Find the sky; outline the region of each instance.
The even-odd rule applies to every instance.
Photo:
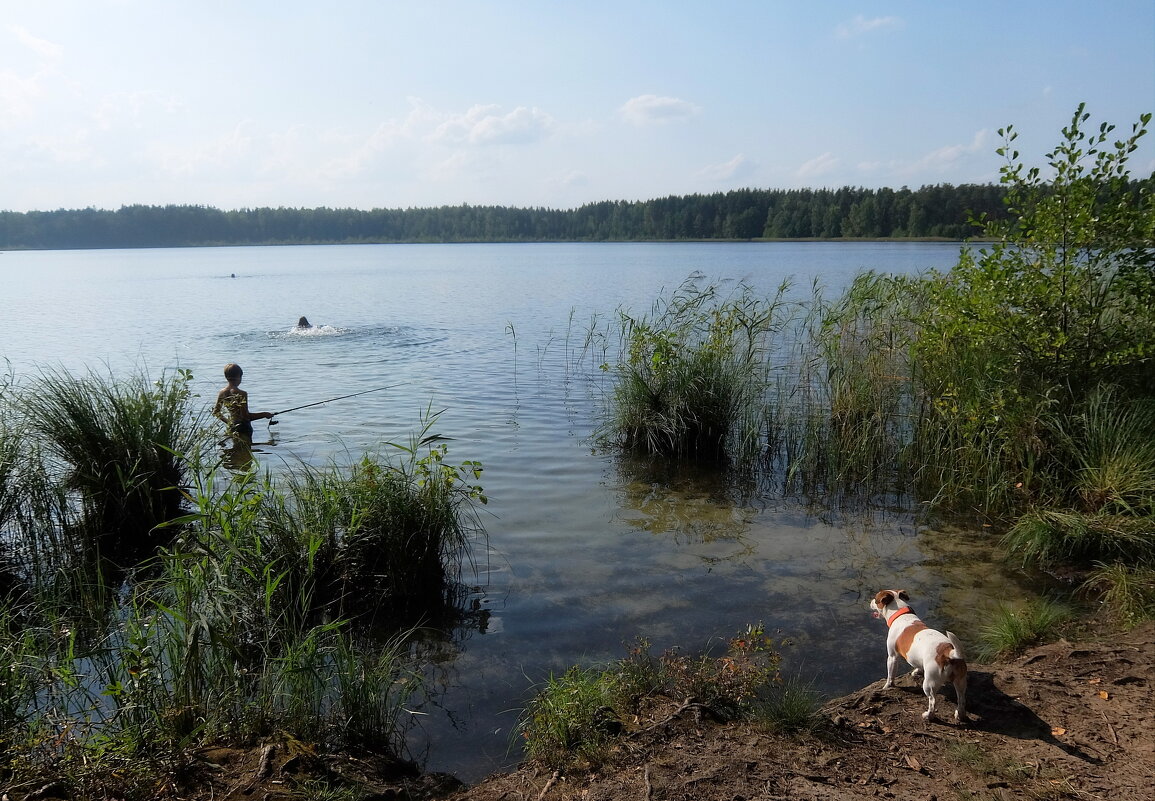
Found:
[[[0,0],[0,211],[180,204],[232,209],[262,207],[398,208],[473,205],[567,208],[604,200],[636,200],[747,188],[891,187],[998,182],[1000,129],[1012,124],[1025,160],[1041,163],[1082,101],[1093,117],[1128,133],[1142,113],[1155,111],[1155,0],[894,0],[653,0]],[[1154,131],[1131,160],[1133,176],[1155,172]]]

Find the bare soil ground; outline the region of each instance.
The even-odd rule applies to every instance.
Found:
[[[1033,649],[1005,665],[972,665],[968,695],[971,724],[924,723],[925,698],[909,675],[884,693],[881,680],[855,694],[832,701],[823,710],[831,725],[819,736],[779,737],[745,724],[719,725],[686,712],[657,726],[644,723],[624,738],[612,766],[592,774],[561,776],[527,764],[514,773],[494,777],[452,796],[453,801],[556,801],[610,799],[711,799],[860,799],[864,798],[933,799],[1073,798],[1148,801],[1155,797],[1155,627],[1149,625],[1103,642],[1079,645],[1064,641]],[[953,692],[938,704],[940,718],[954,716]],[[879,667],[884,672],[884,656],[880,642]]]
[[[945,801],[949,799],[1109,799],[1113,801],[1151,801],[1155,794],[1155,625],[1085,643],[1060,642],[1038,647],[1004,664],[971,665],[968,707],[973,721],[968,725],[953,724],[953,690],[940,699],[939,714],[946,722],[923,722],[924,697],[909,675],[883,693],[881,681],[823,707],[825,724],[817,735],[779,736],[747,723],[717,723],[692,703],[660,699],[642,720],[630,721],[609,764],[595,771],[554,772],[529,762],[514,772],[495,775],[468,789],[448,776],[421,775],[410,765],[382,759],[316,755],[300,744],[281,743],[252,750],[207,749],[199,753],[183,786],[161,789],[157,797],[198,801],[278,801],[320,797],[322,782],[342,785],[355,799],[446,799],[450,801],[594,801],[601,799],[747,801],[778,799],[843,799],[886,798]],[[65,797],[45,788],[7,788],[12,800]],[[879,644],[879,669],[884,671],[883,645]]]

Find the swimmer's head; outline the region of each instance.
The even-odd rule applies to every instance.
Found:
[[[238,364],[230,363],[224,367],[224,375],[227,380],[240,380],[244,372]]]
[[[306,316],[301,316],[298,321],[297,326],[303,328],[312,327],[308,320]]]

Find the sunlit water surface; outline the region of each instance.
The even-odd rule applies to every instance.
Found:
[[[984,609],[1025,592],[1021,577],[996,562],[980,535],[950,536],[918,530],[908,509],[859,517],[824,513],[757,492],[741,501],[705,477],[657,478],[593,448],[589,440],[606,386],[594,353],[578,359],[587,331],[622,307],[640,314],[695,272],[715,281],[742,279],[770,293],[788,276],[803,293],[814,279],[837,290],[862,268],[905,273],[953,265],[959,246],[939,243],[752,243],[748,244],[573,244],[358,246],[1,253],[3,322],[0,353],[18,378],[33,376],[42,366],[121,371],[187,368],[205,404],[216,395],[225,363],[240,362],[253,409],[276,411],[390,384],[398,387],[288,413],[274,429],[257,425],[258,459],[275,471],[298,461],[324,465],[389,441],[406,441],[427,409],[442,411],[434,431],[450,437],[450,460],[480,460],[490,504],[481,512],[486,534],[464,574],[477,615],[431,674],[436,696],[422,708],[411,738],[412,753],[428,767],[471,781],[515,763],[521,754],[512,729],[535,684],[573,664],[617,659],[637,637],[691,651],[719,642],[758,620],[784,640],[784,671],[811,679],[826,694],[846,693],[882,676],[884,630],[866,611],[867,597],[883,585],[907,587],[926,618],[974,640]],[[303,314],[317,327],[304,332],[293,327]]]

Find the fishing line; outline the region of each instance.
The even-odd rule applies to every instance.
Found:
[[[404,384],[401,383],[386,386],[343,395],[290,408],[271,413],[275,416],[340,400],[394,388]],[[270,419],[269,425],[276,424],[277,421]]]

